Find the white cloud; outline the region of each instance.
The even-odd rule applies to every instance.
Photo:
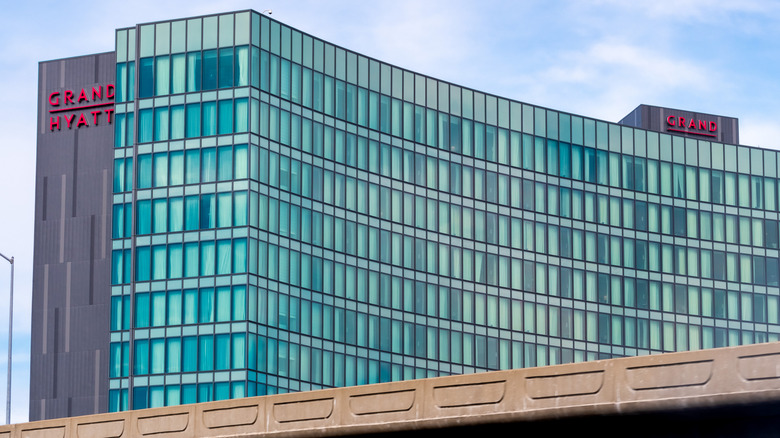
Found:
[[[600,6],[631,11],[639,16],[647,17],[653,19],[669,19],[686,23],[696,22],[715,23],[732,23],[739,15],[759,15],[766,18],[780,13],[780,4],[774,1],[756,0],[743,0],[739,1],[727,0],[662,0],[631,2],[627,2],[619,0],[603,0],[595,3]]]
[[[666,87],[692,87],[703,90],[711,80],[702,68],[693,63],[672,55],[660,53],[638,46],[614,42],[602,41],[594,44],[584,52],[571,53],[562,55],[561,60],[548,70],[542,73],[542,77],[557,82],[572,82],[589,87],[599,83],[606,88],[612,85],[612,81],[624,78],[636,84],[651,88]]]

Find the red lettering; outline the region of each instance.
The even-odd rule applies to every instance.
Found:
[[[59,102],[59,97],[60,93],[58,92],[54,92],[50,94],[49,99],[49,103],[54,106],[59,106],[60,100]]]
[[[696,125],[695,120],[691,119],[689,124],[688,127],[689,128],[691,128],[696,129]]]
[[[114,108],[110,108],[103,111],[107,114],[107,123],[110,124],[112,123],[112,116],[114,112]]]
[[[702,120],[700,120],[698,125],[698,129],[702,130],[706,130],[707,128],[707,122]]]
[[[77,128],[83,126],[81,125],[88,126],[89,126],[85,117],[84,113],[81,113],[79,119],[77,123]]]
[[[98,86],[97,88],[93,87],[92,88],[92,100],[94,101],[100,99],[102,99],[102,86]]]
[[[94,125],[98,126],[98,115],[101,114],[101,111],[99,110],[95,111],[90,112],[93,116]]]
[[[110,84],[106,85],[106,98],[109,99],[113,99],[115,94],[115,88],[113,84]]]
[[[64,94],[65,103],[74,103],[73,100],[73,92],[70,90],[66,90]]]
[[[58,115],[55,119],[55,117],[51,117],[50,124],[50,130],[53,132],[56,126],[57,130],[60,130],[60,118]]]
[[[667,124],[670,126],[675,126],[676,122],[675,121],[675,116],[672,115],[667,117]]]
[[[711,132],[715,132],[717,129],[717,124],[715,121],[711,121],[709,124],[709,129]]]
[[[88,99],[84,89],[82,88],[79,95],[78,101],[79,103],[83,101],[88,101]]]
[[[69,117],[68,116],[64,116],[64,120],[66,121],[67,125],[68,128],[71,129],[71,125],[75,117],[75,114],[74,114]]]
[[[679,121],[678,126],[683,127],[685,127],[685,118],[683,117],[679,117],[678,120]]]

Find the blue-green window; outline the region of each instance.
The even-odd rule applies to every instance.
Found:
[[[202,106],[202,135],[205,136],[215,135],[217,132],[217,103],[213,101],[209,102],[203,102],[201,106]]]
[[[139,98],[143,98],[152,97],[154,93],[154,58],[150,57],[146,58],[141,58],[139,62]]]
[[[202,67],[203,65],[202,88],[204,90],[209,90],[217,88],[218,65],[217,54],[217,50],[208,50],[203,52],[203,60]]]

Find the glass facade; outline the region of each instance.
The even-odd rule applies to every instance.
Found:
[[[628,127],[529,105],[440,81],[345,50],[251,11],[234,13],[141,25],[116,31],[116,92],[109,411],[114,411],[285,392],[771,341],[780,334],[778,152],[687,138]]]

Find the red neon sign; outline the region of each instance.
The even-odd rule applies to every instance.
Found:
[[[667,130],[670,131],[713,137],[717,137],[717,123],[713,121],[697,120],[692,118],[688,119],[687,118],[680,116],[671,115],[667,117]]]
[[[60,116],[59,114],[50,116],[50,131],[60,130],[64,124],[68,129],[92,126],[97,126],[101,123],[103,114],[107,124],[112,124],[115,87],[112,83],[104,86],[98,85],[90,88],[82,88],[77,94],[72,90],[57,91],[50,94],[48,100],[50,106],[49,113],[54,114],[63,112],[70,113]]]

